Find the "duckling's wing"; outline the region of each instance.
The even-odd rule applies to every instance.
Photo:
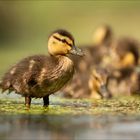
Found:
[[[7,90],[14,91],[18,93],[23,93],[30,92],[30,88],[36,85],[37,84],[37,80],[36,80],[39,75],[41,71],[44,66],[45,65],[49,66],[49,64],[51,60],[48,59],[50,58],[44,55],[35,55],[26,58],[22,60],[18,63],[9,69],[7,73],[3,76],[1,84],[1,87],[3,91]]]

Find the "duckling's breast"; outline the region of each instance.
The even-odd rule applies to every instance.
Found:
[[[57,91],[63,87],[73,76],[74,72],[74,65],[72,61],[72,60],[65,56],[59,56],[58,61],[59,62],[53,69],[49,70],[48,71],[47,67],[42,68],[42,69],[38,78],[38,82],[39,84],[35,87],[32,89],[32,94],[33,92],[32,96],[37,97],[42,97],[53,93]]]

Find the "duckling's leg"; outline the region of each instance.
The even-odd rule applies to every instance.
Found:
[[[49,104],[49,95],[43,97],[44,107],[47,107]]]
[[[25,106],[28,108],[30,108],[31,101],[31,97],[27,96],[25,96]]]

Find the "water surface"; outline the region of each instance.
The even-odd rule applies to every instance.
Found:
[[[81,100],[75,100],[65,99],[57,97],[51,96],[51,105],[47,108],[42,108],[42,100],[33,100],[33,102],[30,110],[27,110],[24,106],[24,102],[23,98],[17,97],[19,98],[9,98],[5,97],[0,99],[0,139],[5,140],[29,140],[42,140],[46,139],[57,140],[68,140],[75,139],[73,140],[82,139],[101,139],[105,140],[124,139],[140,139],[140,110],[139,101],[140,101],[138,97],[126,97],[116,98],[109,100],[91,100],[87,99]]]

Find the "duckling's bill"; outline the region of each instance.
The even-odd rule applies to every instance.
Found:
[[[71,54],[80,56],[84,56],[84,55],[83,51],[79,48],[75,46],[74,45],[70,51]]]

